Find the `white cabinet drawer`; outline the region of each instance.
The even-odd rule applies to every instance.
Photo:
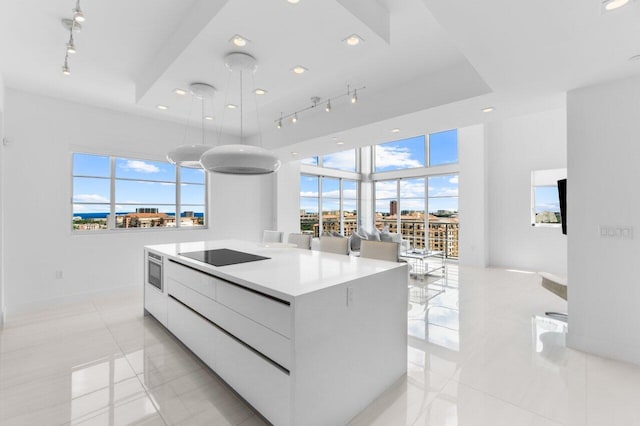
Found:
[[[168,298],[168,329],[205,363],[211,368],[215,370],[215,360],[219,337],[221,333],[207,321],[174,299]]]
[[[217,281],[217,296],[216,300],[234,311],[255,321],[288,338],[291,338],[291,328],[292,314],[290,305],[270,297],[221,280]]]
[[[285,368],[290,370],[291,344],[289,339],[222,305],[213,300],[204,297],[193,290],[171,279],[167,279],[166,286],[168,294],[176,298],[237,338]]]
[[[144,295],[144,308],[162,324],[166,327],[167,325],[167,300],[165,295],[157,288],[145,282]]]
[[[291,412],[291,387],[290,376],[249,349],[228,335],[222,334],[218,348],[216,362],[216,372],[258,411],[274,425],[289,425]]]
[[[170,260],[165,263],[165,282],[168,277],[194,290],[213,299],[216,299],[216,279],[213,277],[204,273]]]

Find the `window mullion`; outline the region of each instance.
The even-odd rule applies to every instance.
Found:
[[[115,157],[111,156],[110,159],[110,213],[107,225],[107,229],[111,229],[112,230],[116,228],[116,206],[115,202],[116,194],[116,185],[115,178],[116,162]]]

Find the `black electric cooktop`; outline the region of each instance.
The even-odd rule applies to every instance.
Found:
[[[260,256],[248,253],[227,249],[213,249],[203,251],[179,253],[180,256],[184,256],[205,263],[218,267],[269,259],[268,257]]]

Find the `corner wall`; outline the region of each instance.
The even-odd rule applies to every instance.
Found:
[[[561,233],[560,228],[531,227],[531,171],[535,170],[565,168],[567,164],[566,111],[562,109],[527,115],[487,124],[488,160],[487,165],[488,187],[488,258],[490,266],[512,268],[533,271],[544,271],[559,274],[567,274],[567,237]]]
[[[459,174],[459,221],[460,225],[459,240],[459,264],[465,266],[486,267],[488,255],[487,242],[487,206],[486,202],[487,194],[487,184],[485,126],[481,125],[458,128],[458,145],[460,169]]]
[[[72,234],[71,229],[71,169],[72,152],[80,151],[163,160],[167,152],[183,141],[184,125],[147,118],[11,90],[6,90],[5,133],[12,143],[3,147],[4,164],[2,168],[4,183],[1,188],[4,198],[2,209],[5,225],[2,240],[6,249],[3,253],[5,286],[5,303],[9,314],[61,301],[67,301],[93,293],[125,286],[140,286],[143,281],[143,245],[215,239],[228,237],[259,240],[265,222],[273,223],[273,212],[274,186],[272,178],[216,176],[210,178],[209,211],[210,228],[206,230],[135,230],[95,234]],[[63,271],[63,279],[55,279],[55,271]]]
[[[640,145],[638,141],[640,134],[640,78],[636,77],[571,91],[568,95],[568,183],[567,190],[569,251],[568,264],[569,333],[568,344],[573,348],[640,365],[640,261],[640,197],[637,188],[640,178]],[[601,237],[600,229],[602,225],[613,227],[633,227],[633,238]]]
[[[4,151],[3,147],[4,133],[4,120],[5,88],[2,74],[0,72],[0,330],[4,324],[6,311],[4,297],[4,250],[3,246],[4,226],[3,214],[4,208],[4,178]]]

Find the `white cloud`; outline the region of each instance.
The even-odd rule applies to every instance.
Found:
[[[300,194],[301,197],[318,197],[318,192],[316,191],[301,191]]]
[[[96,194],[78,194],[73,197],[73,201],[75,202],[86,203],[102,203],[109,204],[110,200],[100,195]]]
[[[423,164],[418,160],[411,158],[412,153],[408,148],[393,146],[378,145],[376,148],[376,168],[383,169],[388,167],[401,168],[410,168],[423,167]]]
[[[80,204],[73,204],[73,213],[103,213],[109,211],[109,206],[102,205]]]
[[[355,170],[355,150],[348,150],[335,153],[329,154],[323,157],[323,166],[329,168],[344,170]]]
[[[449,183],[456,184],[457,184],[459,183],[459,179],[458,175],[457,175],[453,176],[453,177],[449,179]]]
[[[138,160],[129,160],[121,166],[124,170],[129,170],[141,173],[157,173],[161,171],[157,166]]]
[[[443,197],[457,197],[458,195],[458,189],[456,188],[438,188],[430,192],[430,196]]]

